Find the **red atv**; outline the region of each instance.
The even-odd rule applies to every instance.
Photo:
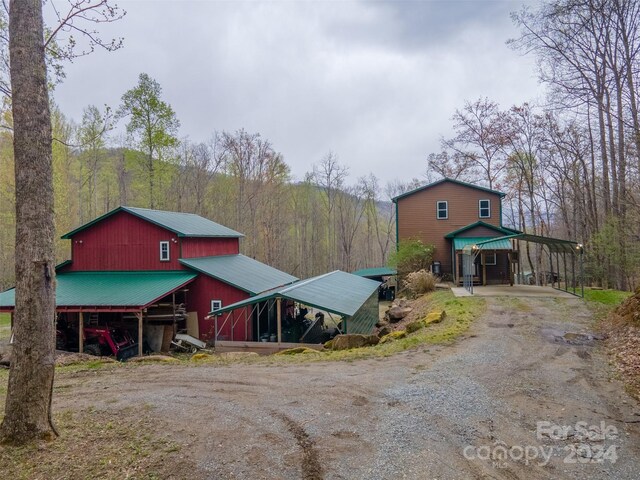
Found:
[[[130,333],[125,329],[118,329],[104,326],[106,327],[84,327],[84,334],[85,338],[84,353],[98,356],[105,355],[114,355],[118,361],[123,361],[138,354],[138,344],[133,339]]]

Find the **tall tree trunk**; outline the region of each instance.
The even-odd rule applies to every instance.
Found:
[[[51,404],[54,375],[55,317],[54,223],[52,168],[52,139],[43,36],[42,0],[12,0],[10,4],[9,28],[10,70],[11,75],[16,187],[16,283],[13,358],[10,371],[4,420],[0,428],[0,437],[4,442],[24,443],[34,439],[52,439],[56,433],[51,421]]]

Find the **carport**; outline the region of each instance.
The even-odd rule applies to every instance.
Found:
[[[314,309],[328,314],[339,327],[340,333],[371,333],[379,318],[378,301],[377,295],[379,283],[362,277],[337,270],[326,274],[299,281],[287,286],[274,289],[214,311],[210,313],[210,317],[214,317],[215,333],[215,346],[217,351],[256,351],[262,353],[269,353],[302,345],[311,346],[316,349],[321,347],[316,340],[322,325],[317,316],[312,324],[299,331],[300,336],[283,331],[283,323],[290,319],[291,322],[308,320],[309,309]],[[253,323],[256,328],[246,328],[245,331],[253,331],[253,338],[225,338],[223,332],[233,333],[238,322]],[[293,313],[294,305],[298,305],[297,314]]]
[[[186,271],[159,271],[153,272],[142,271],[138,272],[78,272],[60,273],[56,275],[56,315],[63,315],[66,321],[77,325],[78,339],[78,352],[84,352],[84,334],[80,334],[85,326],[103,317],[116,318],[121,321],[131,324],[132,320],[137,323],[138,355],[143,355],[144,325],[149,323],[150,317],[164,317],[164,322],[170,324],[174,331],[177,314],[176,295],[185,298],[186,287],[196,278],[197,274]],[[9,312],[13,316],[15,305],[15,288],[0,293],[0,312]],[[159,309],[159,302],[164,302],[170,314],[162,315],[153,315],[153,311]]]
[[[521,270],[521,242],[531,242],[541,246],[541,255],[548,255],[549,272],[538,272],[536,276],[531,275],[536,285],[550,283],[552,288],[580,297],[584,297],[583,268],[583,245],[573,241],[540,236],[523,233],[519,233],[466,245],[463,250],[463,286],[470,294],[474,294],[474,264],[477,257],[488,250],[493,251],[503,250],[509,252],[511,284],[525,282]]]

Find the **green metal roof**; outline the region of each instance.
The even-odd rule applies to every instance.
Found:
[[[447,182],[456,184],[498,195],[501,197],[505,197],[507,195],[505,193],[484,187],[450,178],[446,177],[442,179],[412,190],[392,198],[392,202],[397,202],[397,200],[401,199],[423,190],[433,187],[442,183]]]
[[[232,285],[253,295],[278,287],[296,282],[298,278],[243,255],[230,255],[180,259],[182,264],[224,282]]]
[[[243,301],[237,302],[214,312],[219,314],[272,298],[284,298],[299,302],[306,305],[343,316],[353,316],[379,287],[380,283],[358,276],[337,270],[326,274],[299,281],[291,285],[272,290]]]
[[[236,238],[243,237],[244,235],[229,228],[195,214],[155,210],[140,208],[121,206],[62,236],[63,239],[68,239],[77,233],[121,211],[124,211],[171,231],[181,237],[215,237]]]
[[[445,235],[445,238],[453,238],[464,232],[477,227],[484,227],[495,231],[504,235],[511,235],[515,233],[520,233],[513,230],[501,227],[496,226],[482,221],[478,221],[460,228]]]
[[[352,272],[355,276],[356,275],[367,278],[371,277],[390,276],[397,274],[397,270],[386,267],[375,267],[371,268],[362,269]]]
[[[510,240],[501,237],[497,239],[494,239],[490,237],[457,237],[453,239],[455,251],[462,250],[466,247],[475,245],[482,244],[482,249],[487,250],[512,250],[512,246]]]
[[[519,233],[502,238],[514,239],[546,245],[550,252],[557,253],[564,253],[581,254],[583,250],[583,246],[574,241],[566,240],[523,233]],[[479,245],[483,248],[483,244]]]
[[[195,278],[198,274],[187,271],[161,271],[147,272],[138,271],[134,272],[76,272],[57,274],[56,305],[61,307],[144,307],[178,289]],[[15,290],[11,289],[0,294],[0,307],[15,307]]]

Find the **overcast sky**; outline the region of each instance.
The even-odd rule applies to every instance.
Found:
[[[523,1],[213,1],[135,1],[117,2],[128,14],[116,24],[98,26],[104,37],[123,36],[126,46],[115,53],[97,52],[66,67],[67,79],[54,91],[55,100],[67,116],[79,121],[86,104],[117,106],[123,93],[136,84],[139,73],[146,72],[162,85],[164,100],[172,105],[181,123],[180,135],[199,141],[208,139],[213,131],[245,129],[269,139],[291,167],[294,178],[299,179],[330,150],[336,153],[341,163],[349,167],[352,181],[371,172],[384,181],[424,178],[427,154],[438,151],[440,137],[451,135],[451,116],[465,101],[487,96],[505,107],[540,97],[533,59],[521,56],[504,45],[507,39],[517,34],[508,13],[521,8]]]

